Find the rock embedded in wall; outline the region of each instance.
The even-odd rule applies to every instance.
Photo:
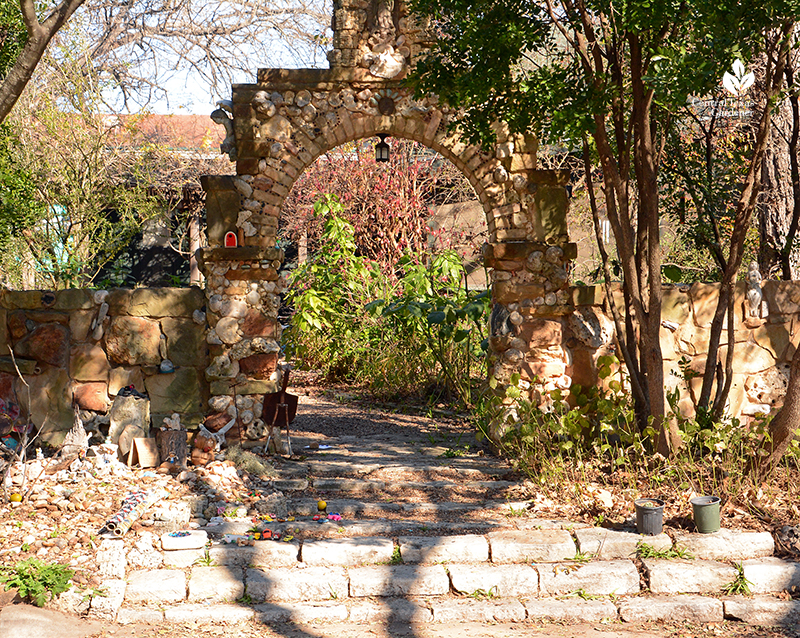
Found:
[[[71,378],[80,381],[107,381],[111,368],[105,352],[101,345],[88,343],[74,345],[71,350],[70,363],[69,369]]]
[[[125,365],[159,365],[161,361],[159,348],[161,340],[161,331],[159,323],[155,320],[131,316],[113,316],[105,336],[106,348],[109,359],[116,364]]]
[[[203,412],[205,400],[202,384],[197,369],[187,367],[178,369],[172,374],[156,374],[145,378],[145,386],[151,402],[151,413],[168,414],[175,412],[182,414],[195,414]]]
[[[30,359],[57,367],[67,367],[69,359],[70,332],[68,327],[58,323],[50,323],[36,326],[32,331],[15,344],[14,352],[17,356]]]
[[[99,382],[83,383],[75,384],[73,388],[73,400],[81,409],[96,412],[104,413],[108,411],[110,402],[108,394],[108,387],[107,383]]]
[[[166,338],[167,352],[167,358],[177,366],[201,366],[206,358],[205,325],[198,325],[193,319],[183,318],[166,317],[160,320],[162,331]]]

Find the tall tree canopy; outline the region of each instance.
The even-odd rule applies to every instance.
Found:
[[[546,140],[558,141],[584,153],[588,179],[595,161],[602,167],[602,189],[622,268],[625,314],[612,307],[621,353],[629,372],[640,425],[652,422],[658,432],[658,450],[665,454],[680,441],[676,425],[665,424],[663,363],[659,338],[662,299],[658,177],[666,133],[691,95],[707,96],[736,58],[748,61],[760,55],[766,58],[762,115],[751,166],[737,205],[736,226],[747,228],[757,192],[756,171],[770,122],[770,104],[779,90],[794,19],[800,11],[797,0],[719,2],[715,0],[629,0],[618,3],[607,0],[411,0],[413,10],[433,18],[439,37],[430,55],[418,65],[414,81],[419,91],[438,93],[446,102],[464,111],[463,129],[475,142],[491,139],[494,121],[503,120],[516,132],[535,132]],[[742,257],[732,245],[722,284],[720,330],[732,287]]]

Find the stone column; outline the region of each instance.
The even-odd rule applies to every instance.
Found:
[[[260,438],[265,430],[260,419],[263,395],[278,390],[280,383],[280,372],[277,368],[281,330],[277,317],[280,304],[280,294],[286,283],[278,274],[284,258],[283,251],[275,246],[275,230],[268,234],[257,228],[252,232],[243,228],[241,211],[251,211],[259,203],[249,197],[253,191],[247,176],[205,176],[201,182],[207,194],[207,230],[209,246],[200,253],[200,260],[206,279],[207,314],[209,329],[207,335],[211,362],[205,373],[211,387],[209,405],[211,414],[206,421],[210,430],[217,431],[233,418],[238,418],[243,431],[249,438]],[[224,247],[224,237],[232,231],[244,245]]]
[[[508,386],[517,385],[523,398],[539,403],[546,401],[546,392],[557,388],[566,390],[572,384],[568,373],[572,358],[566,343],[569,332],[569,318],[574,310],[568,284],[572,263],[577,256],[577,246],[568,239],[566,220],[568,201],[565,189],[568,177],[564,172],[527,170],[516,173],[526,178],[517,190],[520,194],[519,203],[502,207],[492,230],[494,240],[483,248],[485,261],[492,274],[492,312],[490,322],[490,342],[489,377],[496,382],[496,392],[502,397],[503,409],[493,423],[489,435],[498,443],[510,418],[514,421],[516,401],[512,393],[506,394]]]

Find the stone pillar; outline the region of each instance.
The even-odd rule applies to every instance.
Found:
[[[278,274],[284,258],[283,251],[275,246],[275,231],[270,223],[266,233],[262,224],[253,224],[260,202],[249,198],[254,193],[247,176],[204,176],[202,183],[207,195],[207,230],[209,247],[201,251],[200,260],[206,279],[207,314],[209,329],[207,335],[211,362],[205,373],[210,385],[208,426],[214,432],[235,417],[248,437],[259,438],[265,431],[260,417],[264,393],[277,391],[280,384],[280,372],[277,368],[281,330],[277,317],[280,304],[280,294],[286,283]],[[225,234],[233,232],[241,243],[235,247],[224,247]]]
[[[496,380],[496,389],[506,407],[491,426],[490,437],[497,442],[501,439],[509,416],[513,418],[516,402],[512,392],[507,397],[506,388],[515,384],[512,378],[519,374],[518,386],[522,397],[538,403],[545,399],[544,393],[557,388],[566,389],[571,385],[569,374],[572,361],[568,347],[569,319],[574,310],[569,287],[569,278],[573,261],[577,256],[577,245],[569,242],[566,223],[568,200],[565,188],[569,176],[565,173],[550,171],[527,170],[525,182],[520,189],[520,203],[513,206],[504,206],[497,215],[491,243],[484,247],[485,264],[491,269],[492,300],[493,304],[490,322],[490,339],[489,378]]]

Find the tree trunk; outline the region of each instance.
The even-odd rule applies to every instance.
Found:
[[[756,456],[750,464],[749,471],[762,480],[768,477],[778,465],[795,435],[800,434],[800,347],[798,347],[791,362],[789,382],[783,406],[769,424],[769,436],[762,443],[760,448],[761,454]]]
[[[793,185],[790,179],[791,167],[789,144],[793,134],[793,115],[789,99],[783,101],[773,114],[773,124],[762,167],[762,195],[759,205],[758,217],[760,248],[759,260],[761,271],[765,278],[781,274],[781,253],[785,244],[794,209]],[[800,279],[800,251],[796,246],[789,257],[790,279]]]

